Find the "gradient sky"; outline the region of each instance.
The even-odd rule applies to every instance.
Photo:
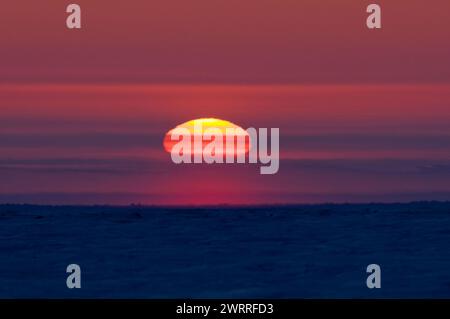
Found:
[[[424,1],[376,1],[382,5],[383,30],[367,30],[365,7],[374,1],[319,1],[281,0],[241,1],[171,0],[154,2],[137,0],[122,2],[77,0],[82,9],[83,30],[68,30],[65,26],[65,3],[31,1],[3,4],[0,24],[0,202],[67,204],[126,204],[130,203],[161,204],[279,203],[438,200],[450,200],[450,2],[442,0]],[[280,172],[274,176],[259,175],[259,165],[174,165],[161,145],[164,134],[178,124],[198,117],[216,117],[231,121],[243,127],[280,127]]]

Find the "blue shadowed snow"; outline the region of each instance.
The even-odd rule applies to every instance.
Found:
[[[59,207],[0,205],[0,298],[81,298],[260,298],[323,298],[438,297],[450,297],[450,203],[431,203],[398,204],[288,206],[243,208],[177,208],[125,207]],[[382,288],[370,290],[366,287],[366,266],[374,262],[382,267]],[[66,266],[73,262],[82,267],[82,288],[70,290],[66,287]]]

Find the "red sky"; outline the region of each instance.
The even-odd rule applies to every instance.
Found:
[[[0,202],[65,203],[101,203],[192,204],[357,201],[396,201],[450,199],[450,5],[449,1],[376,1],[382,6],[383,30],[368,30],[365,26],[365,6],[373,1],[291,1],[285,0],[239,1],[190,1],[172,0],[155,2],[136,0],[125,2],[79,1],[83,17],[81,30],[68,30],[65,26],[65,8],[69,3],[38,2],[2,4],[0,63],[0,180]],[[245,127],[280,127],[281,160],[279,173],[272,176],[259,175],[259,165],[174,165],[161,146],[165,132],[180,123],[199,117],[219,117]]]
[[[259,1],[223,0],[212,1],[202,0],[131,1],[77,0],[82,9],[82,29],[77,31],[65,28],[66,8],[70,1],[11,1],[2,4],[0,24],[2,81],[35,82],[102,82],[203,83],[220,82],[267,83],[416,82],[448,82],[450,75],[449,55],[450,3],[446,0],[413,0],[377,1],[382,7],[383,30],[368,30],[365,25],[367,5],[374,1],[348,0],[263,0]]]

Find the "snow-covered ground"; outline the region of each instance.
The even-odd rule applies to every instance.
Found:
[[[0,298],[26,297],[49,298],[83,297],[94,298],[168,298],[181,297],[217,298],[300,297],[312,298],[383,297],[450,297],[450,203],[430,203],[397,204],[288,206],[243,208],[195,208],[107,207],[55,207],[6,205],[0,206]],[[81,265],[82,288],[69,290],[66,286],[66,266],[73,263]],[[366,286],[366,266],[373,263],[381,265],[382,288],[369,290]]]

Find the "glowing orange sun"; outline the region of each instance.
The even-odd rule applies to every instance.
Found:
[[[231,122],[224,120],[213,118],[201,118],[188,121],[177,126],[166,133],[163,143],[165,150],[170,153],[173,151],[186,154],[186,152],[190,155],[201,153],[208,149],[218,156],[231,156],[248,153],[250,146],[250,137],[246,130]],[[184,147],[177,146],[182,142],[184,143]]]

